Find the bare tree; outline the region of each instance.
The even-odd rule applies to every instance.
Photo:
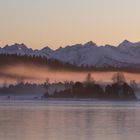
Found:
[[[112,80],[114,83],[121,84],[125,82],[126,81],[125,78],[124,74],[122,72],[118,72],[114,74],[112,78]]]
[[[50,84],[50,80],[51,79],[47,78],[46,77],[44,85],[47,90],[48,90],[49,84]]]
[[[6,79],[3,84],[3,87],[8,87],[8,83]]]
[[[45,81],[46,84],[48,85],[50,81],[50,79],[48,78],[46,78]]]
[[[94,83],[95,82],[93,77],[92,77],[91,73],[88,73],[86,77],[85,83],[86,82],[87,84]]]
[[[17,84],[25,83],[24,82],[24,78],[22,77],[17,77],[16,82],[17,80]]]
[[[72,88],[73,82],[74,81],[70,81],[64,80],[64,82],[63,82],[66,89],[68,89]]]
[[[130,85],[134,91],[138,90],[138,86],[135,80],[131,80],[133,81],[130,81]]]

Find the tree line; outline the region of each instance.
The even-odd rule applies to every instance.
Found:
[[[135,100],[136,98],[134,91],[134,90],[125,80],[125,78],[123,74],[119,72],[115,74],[114,74],[112,78],[113,82],[114,83],[109,84],[104,87],[103,87],[99,84],[97,84],[91,76],[91,74],[89,73],[86,78],[86,82],[76,82],[72,84],[73,85],[67,87],[65,90],[57,92],[57,91],[53,94],[49,94],[46,90],[46,92],[43,97],[44,98],[65,98],[84,99],[90,98],[97,99],[105,99],[122,100]]]
[[[55,59],[50,59],[44,56],[45,57],[32,55],[27,55],[9,54],[0,54],[0,67],[6,66],[9,65],[13,65],[11,66],[18,64],[32,64],[37,66],[41,66],[48,67],[53,70],[62,70],[79,71],[118,71],[135,72],[140,72],[140,66],[138,65],[130,66],[132,67],[126,66],[128,65],[119,68],[113,67],[112,66],[100,67],[85,65],[81,65],[79,66],[74,63],[72,64],[65,62],[60,61]]]

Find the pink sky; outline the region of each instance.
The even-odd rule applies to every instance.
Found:
[[[122,41],[122,40],[127,39],[133,42],[140,41],[140,27],[139,29],[140,21],[140,10],[139,6],[140,4],[140,0],[0,0],[0,45],[1,47],[7,44],[18,43],[24,43],[33,48],[41,48],[47,45],[53,48],[57,48],[61,46],[78,43],[84,43],[91,40],[95,41],[98,45],[111,44],[116,45]]]

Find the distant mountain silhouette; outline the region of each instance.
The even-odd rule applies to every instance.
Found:
[[[10,46],[6,45],[5,47],[1,48],[0,49],[0,54],[15,54],[19,56],[39,57],[44,58],[51,60],[55,60],[58,61],[63,64],[69,64],[73,65],[77,67],[90,67],[99,69],[103,68],[106,69],[110,68],[117,69],[140,69],[140,42],[133,43],[127,40],[125,40],[117,46],[106,45],[104,46],[98,46],[94,43],[91,41],[84,44],[78,44],[70,46],[66,46],[65,48],[61,48],[54,50],[48,47],[46,47],[40,50],[34,50],[30,48],[23,44],[15,44]]]
[[[45,67],[50,69],[51,70],[60,71],[58,70],[75,71],[109,71],[116,71],[133,72],[140,72],[140,68],[139,65],[125,65],[121,67],[106,66],[100,67],[84,65],[79,66],[75,64],[72,64],[67,62],[63,62],[56,59],[51,59],[46,57],[36,56],[21,55],[13,54],[0,54],[0,68],[4,68],[8,66],[14,67],[18,66],[17,65],[25,67],[24,66],[28,67],[29,66],[31,67],[36,66],[41,68],[41,67],[45,68]],[[9,77],[9,75],[0,71],[0,76]],[[14,75],[11,76],[14,77]],[[22,78],[27,78],[25,77],[24,77]],[[32,79],[32,76],[31,77]]]

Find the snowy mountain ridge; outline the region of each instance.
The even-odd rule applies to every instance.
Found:
[[[60,61],[65,62],[79,66],[83,65],[87,66],[104,67],[109,67],[107,66],[116,67],[135,66],[140,67],[140,42],[133,43],[127,40],[125,40],[117,46],[106,45],[104,46],[98,46],[93,42],[91,41],[84,44],[79,44],[68,46],[64,47],[66,48],[61,48],[54,50],[48,47],[38,50],[34,50],[30,48],[23,44],[15,44],[10,46],[8,45],[2,48],[0,48],[0,54],[11,54],[24,55],[39,56],[46,57],[50,59],[56,59]]]

